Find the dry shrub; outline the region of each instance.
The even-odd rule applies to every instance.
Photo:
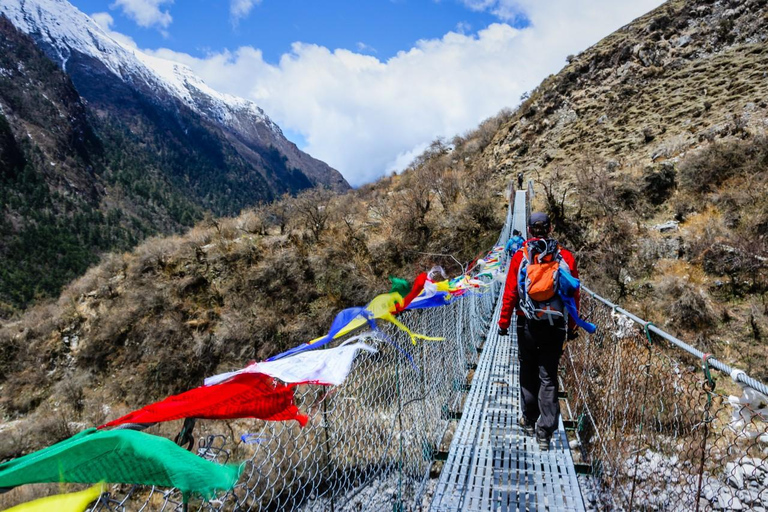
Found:
[[[367,246],[371,256],[371,260],[370,264],[375,274],[380,275],[396,274],[398,269],[405,267],[412,258],[412,253],[403,239],[393,237],[378,241],[374,241]]]
[[[576,255],[581,274],[589,276],[590,287],[595,287],[599,290],[605,290],[615,296],[624,297],[627,293],[627,282],[625,278],[628,270],[635,274],[637,267],[630,267],[629,263],[636,252],[631,243],[636,235],[635,227],[630,218],[625,214],[618,214],[614,216],[593,218],[588,230],[586,239]],[[567,238],[574,239],[573,235]]]
[[[676,172],[673,164],[665,162],[656,169],[652,167],[646,168],[643,177],[644,184],[642,192],[645,198],[653,205],[659,205],[667,201],[674,191],[676,184]]]
[[[699,330],[714,326],[717,322],[717,315],[708,298],[703,290],[680,278],[667,277],[657,289],[660,296],[664,297],[667,322],[688,330]]]
[[[579,208],[591,212],[598,212],[602,215],[610,215],[616,212],[620,203],[616,200],[617,194],[615,181],[612,175],[611,167],[601,158],[593,154],[586,154],[568,170],[575,173],[577,186],[572,188],[577,192]],[[561,169],[557,169],[548,180],[538,180],[544,184],[548,207],[563,225],[564,216],[562,204],[570,188],[565,177],[571,173]]]
[[[764,258],[754,251],[754,245],[748,240],[738,239],[734,241],[734,246],[720,242],[713,243],[707,250],[702,253],[702,259],[703,267],[707,273],[717,276],[725,276],[729,277],[731,295],[737,297],[749,293],[764,293],[768,286],[768,267]]]
[[[10,337],[4,336],[0,336],[0,376],[0,382],[4,381],[8,375],[15,371],[15,366],[17,362],[17,354],[19,350],[19,345]]]
[[[249,210],[245,212],[239,217],[237,219],[237,228],[247,233],[259,235],[266,235],[268,225],[265,212],[262,208],[257,210]]]
[[[484,150],[491,142],[498,132],[500,127],[512,118],[513,112],[509,109],[504,108],[498,114],[483,121],[475,131],[468,133],[467,138],[471,141],[476,141],[478,152]]]
[[[30,442],[31,440],[27,434],[28,430],[28,420],[15,420],[15,421],[3,423],[0,432],[0,463],[24,455],[32,444]]]
[[[62,399],[64,404],[72,410],[78,416],[82,414],[85,404],[85,390],[91,378],[88,373],[79,373],[73,374],[71,370],[66,372],[63,378],[53,386],[53,393]]]
[[[33,340],[42,338],[48,336],[56,328],[57,318],[62,312],[56,304],[48,302],[34,307],[27,311],[24,316],[20,321],[9,323],[2,327],[1,332],[5,335],[13,337],[21,343],[28,343]]]
[[[684,225],[681,226],[681,233],[685,237],[689,250],[689,259],[693,261],[698,261],[703,253],[710,248],[715,241],[723,240],[727,234],[727,230],[724,226],[722,216],[719,211],[711,207],[705,207],[698,213],[689,216]]]
[[[430,246],[430,252],[442,254],[449,253],[461,261],[471,260],[477,256],[478,243],[484,244],[483,247],[489,247],[495,243],[497,234],[502,225],[500,215],[503,211],[495,198],[488,195],[479,195],[466,200],[460,207],[457,214],[446,220],[437,232]],[[453,273],[461,272],[452,258],[443,259],[438,261],[433,258],[433,263],[438,263]]]
[[[181,242],[179,238],[173,237],[166,238],[154,237],[139,245],[134,252],[129,265],[126,272],[136,276],[167,266],[170,262]]]
[[[47,377],[45,369],[37,365],[32,364],[9,374],[3,386],[3,395],[0,399],[0,406],[12,417],[18,417],[34,410],[43,402],[49,391],[46,385]]]
[[[106,305],[109,313],[98,317],[95,322],[89,322],[90,331],[83,341],[76,355],[78,367],[85,369],[91,369],[97,373],[103,373],[108,370],[110,365],[122,351],[129,337],[130,332],[152,311],[161,308],[161,298],[153,287],[147,286],[142,283],[136,283],[136,287],[131,287],[124,295]]]
[[[695,213],[697,205],[684,195],[679,194],[672,197],[670,204],[670,208],[675,220],[679,222],[683,222],[687,221],[690,215]]]
[[[37,437],[39,444],[51,445],[64,440],[72,436],[81,430],[83,426],[76,423],[77,415],[67,406],[62,404],[56,405],[52,405],[46,404],[37,411],[33,430],[27,433]]]
[[[197,247],[202,247],[211,243],[215,235],[215,230],[208,225],[198,224],[187,232],[185,236],[186,239]]]
[[[127,263],[123,255],[110,253],[102,257],[100,264],[90,268],[83,276],[74,281],[69,286],[65,288],[60,297],[58,303],[60,307],[66,307],[68,304],[78,300],[83,296],[92,293],[97,293],[110,283],[110,281],[119,276],[122,276],[127,266]]]
[[[218,221],[218,234],[221,239],[226,240],[233,240],[239,237],[243,232],[240,227],[242,225],[242,221],[238,218],[223,218]]]
[[[681,185],[686,189],[699,194],[713,191],[720,186],[727,180],[733,177],[765,171],[768,167],[768,140],[762,135],[751,140],[743,141],[714,142],[695,154],[683,160],[680,164],[680,177]]]
[[[228,309],[223,314],[216,330],[215,337],[216,350],[219,354],[220,358],[226,360],[240,360],[245,361],[254,357],[253,342],[255,337],[261,340],[265,339],[265,332],[257,332],[255,324],[256,319],[252,312]]]

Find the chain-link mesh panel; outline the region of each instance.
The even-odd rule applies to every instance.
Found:
[[[595,494],[586,497],[598,508],[610,510],[764,510],[768,505],[768,403],[765,396],[749,388],[742,389],[727,378],[710,379],[717,376],[700,361],[585,293],[581,305],[582,316],[599,326],[596,333],[569,344],[566,350],[564,382],[569,392],[573,416],[578,420],[581,455],[592,465]]]
[[[297,388],[296,403],[311,419],[303,429],[295,422],[268,422],[256,420],[218,421],[198,421],[196,429],[201,436],[195,447],[200,456],[219,463],[243,462],[243,475],[233,491],[209,501],[189,499],[188,510],[397,510],[415,507],[424,495],[435,450],[441,441],[449,422],[449,412],[458,408],[469,368],[477,360],[477,347],[485,336],[500,283],[493,283],[480,294],[468,293],[445,307],[403,313],[399,319],[415,332],[445,339],[441,341],[420,341],[414,346],[408,335],[389,323],[379,323],[380,335],[364,340],[379,350],[376,354],[360,353],[347,380],[339,387],[304,385]],[[179,491],[137,487],[127,489],[114,486],[93,510],[183,510],[182,495]]]

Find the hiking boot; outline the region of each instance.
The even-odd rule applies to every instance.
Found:
[[[542,451],[549,451],[550,437],[541,437],[537,432],[536,438],[539,448]]]
[[[519,420],[519,425],[523,431],[524,434],[528,436],[534,436],[534,426],[525,416],[521,416]]]

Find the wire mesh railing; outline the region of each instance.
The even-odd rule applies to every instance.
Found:
[[[221,463],[241,462],[243,470],[240,480],[233,490],[209,500],[190,498],[185,502],[179,490],[129,486],[112,486],[96,504],[92,511],[162,510],[241,511],[247,510],[352,511],[409,510],[419,507],[428,496],[429,473],[436,453],[455,411],[460,411],[470,369],[477,364],[478,347],[484,342],[501,282],[493,279],[481,293],[468,293],[443,307],[403,312],[398,319],[416,332],[443,340],[412,343],[408,334],[387,322],[378,322],[379,332],[372,332],[361,340],[378,350],[374,353],[360,352],[346,381],[339,387],[303,385],[296,388],[295,403],[310,419],[303,429],[295,422],[272,422],[257,420],[197,421],[198,439],[193,447],[199,456]],[[498,242],[506,243],[511,227],[511,208]],[[333,347],[344,343],[343,337]]]
[[[582,295],[581,312],[584,318],[598,325],[597,332],[569,344],[566,350],[564,380],[574,418],[577,422],[581,453],[592,468],[591,487],[593,492],[584,494],[595,508],[602,510],[765,510],[768,506],[768,401],[763,384],[695,349],[588,290]]]

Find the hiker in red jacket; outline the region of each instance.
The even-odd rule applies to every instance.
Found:
[[[568,316],[562,300],[557,292],[557,274],[564,265],[573,277],[578,278],[578,272],[573,254],[549,237],[551,233],[551,223],[546,213],[531,213],[528,224],[529,237],[522,249],[517,251],[511,261],[505,287],[499,324],[499,335],[507,335],[513,312],[517,315],[517,333],[520,371],[519,378],[522,396],[522,413],[519,423],[525,433],[531,436],[534,432],[540,449],[548,451],[550,439],[557,427],[559,411],[557,369],[566,338],[574,339],[577,334],[575,321]],[[574,297],[578,311],[579,297],[577,291]]]

